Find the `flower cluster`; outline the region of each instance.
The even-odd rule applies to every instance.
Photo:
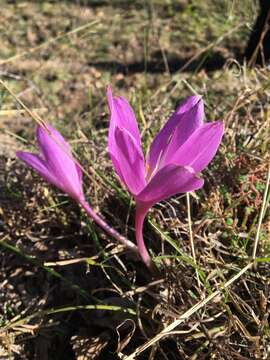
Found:
[[[203,101],[200,96],[191,96],[183,102],[168,120],[165,125],[155,137],[145,158],[143,153],[140,134],[135,115],[129,103],[122,97],[114,97],[110,88],[108,88],[108,101],[111,115],[108,140],[108,147],[113,166],[121,181],[133,196],[136,203],[136,210],[135,223],[137,247],[111,227],[90,207],[84,196],[82,180],[82,168],[74,158],[68,144],[57,130],[48,125],[46,127],[38,126],[37,131],[37,139],[41,154],[34,154],[26,152],[17,152],[17,156],[36,171],[46,180],[66,193],[84,208],[88,215],[100,226],[112,236],[134,251],[138,251],[145,264],[151,269],[152,262],[145,245],[143,237],[143,226],[144,220],[150,208],[157,203],[179,193],[184,193],[196,190],[202,187],[204,182],[199,173],[206,167],[216,154],[224,132],[224,127],[222,121],[204,123],[204,110]]]

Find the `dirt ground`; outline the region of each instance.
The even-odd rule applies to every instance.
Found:
[[[264,198],[269,160],[270,98],[269,68],[249,68],[242,57],[257,13],[257,3],[250,0],[231,1],[227,0],[109,1],[0,1],[1,8],[0,37],[0,78],[8,88],[0,85],[0,359],[28,359],[49,360],[124,359],[134,353],[133,359],[266,359],[270,358],[269,297],[270,243],[269,194]],[[192,225],[198,268],[192,263],[186,197],[181,194],[152,208],[144,228],[147,245],[161,273],[156,277],[148,272],[137,257],[124,249],[89,220],[76,204],[65,195],[42,180],[16,158],[15,152],[22,149],[36,151],[35,134],[36,122],[18,102],[18,98],[32,112],[54,125],[69,141],[90,177],[84,176],[84,189],[93,208],[121,233],[134,242],[134,203],[113,172],[107,151],[108,114],[106,88],[110,83],[115,92],[128,98],[135,109],[146,151],[154,135],[180,102],[187,96],[197,93],[203,95],[207,120],[223,120],[227,129],[220,150],[208,169],[204,171],[205,187],[191,196]],[[135,356],[135,350],[153,338],[197,303],[210,297],[216,291],[220,292],[167,335]],[[226,283],[248,265],[258,236],[257,266],[249,267],[227,287]],[[198,285],[196,270],[200,277]]]

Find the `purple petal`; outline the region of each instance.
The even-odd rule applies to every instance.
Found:
[[[215,155],[220,144],[224,131],[224,127],[223,122],[220,121],[212,123],[208,123],[197,129],[180,148],[171,158],[170,161],[179,165],[184,166],[191,166],[194,170],[197,173],[201,171],[208,165]]]
[[[132,109],[127,100],[122,97],[113,97],[112,92],[110,87],[108,87],[107,94],[111,115],[109,131],[109,152],[113,153],[115,141],[114,132],[116,127],[122,128],[127,130],[131,134],[135,141],[135,142],[140,149],[141,145],[141,141],[140,134],[137,123],[135,115]]]
[[[116,172],[120,178],[123,183],[125,183],[124,177],[122,173],[121,166],[119,164],[118,160],[111,154],[110,153],[111,160],[114,166]],[[126,183],[125,185],[127,186]]]
[[[84,198],[82,186],[82,171],[76,163],[72,155],[69,145],[58,131],[51,126],[47,125],[48,131],[40,126],[37,129],[37,138],[40,149],[44,157],[44,161],[48,169],[60,185],[59,187],[65,192],[75,199],[79,200]]]
[[[133,194],[137,194],[145,185],[145,170],[144,159],[143,154],[141,148],[138,148],[136,143],[134,139],[131,134],[124,129],[120,129],[119,127],[116,127],[115,132],[115,145],[112,157],[112,159],[118,174],[129,190]]]
[[[204,107],[202,98],[199,96],[193,96],[186,99],[177,109],[154,139],[151,145],[147,161],[150,174],[159,167],[158,165],[162,157],[163,166],[167,163],[167,159],[181,146],[196,129],[202,125],[204,114]]]
[[[37,125],[36,135],[37,139],[40,149],[46,160],[50,161],[51,157],[51,150],[56,150],[57,154],[58,152],[65,153],[71,155],[70,147],[61,134],[54,128],[50,125],[46,123],[46,127],[38,126]]]
[[[58,181],[50,171],[47,167],[45,161],[37,155],[31,153],[19,151],[17,152],[16,153],[17,157],[23,161],[28,165],[38,172],[40,176],[50,183],[58,187],[62,187]]]
[[[155,174],[148,184],[136,197],[137,202],[147,204],[147,207],[151,207],[156,203],[160,201],[164,200],[178,193],[183,193],[199,189],[203,186],[204,181],[196,176],[192,168],[179,166],[174,164],[169,164],[164,167]]]
[[[81,168],[78,163],[74,164],[76,165],[76,168],[79,181],[79,185],[80,183],[82,188],[83,184],[83,172]]]

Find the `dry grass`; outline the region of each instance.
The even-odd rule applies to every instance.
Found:
[[[80,2],[3,3],[1,28],[0,71],[2,80],[15,96],[1,85],[0,98],[0,229],[1,263],[0,282],[0,359],[127,359],[253,359],[268,359],[270,355],[269,308],[270,233],[269,212],[269,163],[270,121],[269,110],[270,84],[268,68],[249,69],[240,58],[257,7],[252,1],[199,1],[195,3],[155,0],[151,2]],[[84,176],[86,193],[92,205],[119,231],[134,241],[134,204],[113,173],[106,151],[108,119],[105,90],[109,81],[117,92],[129,98],[136,111],[146,150],[154,135],[181,100],[192,93],[201,93],[205,99],[207,120],[224,119],[226,133],[218,154],[204,174],[205,184],[203,189],[191,195],[188,208],[186,196],[177,196],[156,206],[149,215],[145,230],[147,244],[162,275],[154,279],[136,258],[117,244],[87,219],[77,206],[22,165],[15,157],[15,149],[34,149],[35,119],[51,121],[69,140],[88,176]]]

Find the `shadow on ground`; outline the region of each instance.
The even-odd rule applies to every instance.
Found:
[[[160,52],[156,52],[152,55],[152,59],[146,62],[143,60],[132,63],[126,64],[120,62],[114,61],[107,61],[89,62],[88,65],[95,67],[100,70],[105,70],[114,73],[132,74],[139,73],[146,71],[149,73],[163,73],[167,71],[174,73],[178,72],[182,70],[190,72],[199,71],[197,70],[203,69],[208,72],[215,71],[222,68],[226,62],[226,58],[222,54],[218,52],[211,53],[211,55],[205,54],[203,56],[199,56],[195,59],[193,61],[191,57],[183,58],[175,56],[170,56],[164,61]]]

